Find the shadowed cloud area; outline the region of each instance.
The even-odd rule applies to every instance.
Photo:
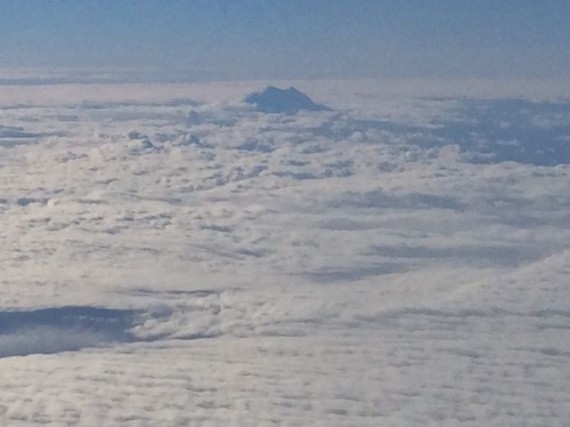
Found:
[[[430,132],[431,137],[426,138],[422,136],[423,141],[413,141],[419,145],[445,143],[458,144],[467,161],[474,163],[494,163],[509,161],[540,166],[551,166],[570,163],[570,101],[546,102],[536,102],[520,99],[507,99],[492,100],[467,100],[462,102],[452,118],[438,120],[433,122],[438,128]]]

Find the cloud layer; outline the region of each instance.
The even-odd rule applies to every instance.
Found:
[[[569,139],[570,109],[568,100],[519,94],[518,89],[493,99],[487,91],[465,98],[462,92],[439,87],[408,92],[390,96],[374,82],[304,83],[307,93],[333,110],[266,113],[241,100],[264,83],[130,86],[106,87],[28,87],[3,98],[0,113],[0,213],[3,223],[0,248],[0,365],[7,373],[0,396],[0,425],[112,425],[413,425],[562,425],[568,418],[570,337],[568,280],[570,261]]]

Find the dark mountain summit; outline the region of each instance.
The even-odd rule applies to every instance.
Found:
[[[311,111],[331,111],[328,107],[314,102],[305,94],[293,87],[286,89],[280,89],[269,85],[263,92],[252,93],[245,98],[245,102],[256,106],[257,111],[268,113],[273,113],[294,114],[302,110]]]

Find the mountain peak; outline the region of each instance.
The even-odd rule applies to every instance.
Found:
[[[273,113],[294,114],[302,110],[311,111],[330,111],[328,107],[316,103],[304,93],[293,87],[286,89],[281,89],[273,86],[269,86],[262,92],[256,92],[249,95],[244,100],[246,103],[255,105],[258,112]]]

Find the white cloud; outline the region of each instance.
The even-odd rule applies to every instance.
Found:
[[[239,100],[265,83],[240,84],[87,86],[0,88],[4,109],[0,109],[0,210],[3,226],[0,238],[0,321],[2,313],[73,306],[137,310],[131,321],[109,324],[81,314],[68,318],[68,324],[24,321],[18,330],[0,329],[0,366],[9,372],[0,392],[0,424],[159,425],[261,425],[281,422],[290,425],[409,425],[414,423],[448,425],[562,424],[568,417],[568,291],[568,162],[562,145],[556,145],[558,165],[544,166],[492,142],[496,129],[521,136],[527,125],[531,135],[561,140],[568,111],[543,103],[458,99],[449,84],[435,89],[416,84],[399,98],[397,88],[362,82],[303,82],[297,86],[336,110],[285,115],[259,113]],[[479,109],[504,115],[495,129]],[[482,150],[491,148],[492,163],[478,164]],[[481,98],[490,98],[492,85],[476,93]],[[519,86],[504,90],[499,96],[518,94]],[[535,139],[518,148],[536,149]],[[533,114],[521,117],[521,105]],[[26,144],[1,143],[26,139]]]

